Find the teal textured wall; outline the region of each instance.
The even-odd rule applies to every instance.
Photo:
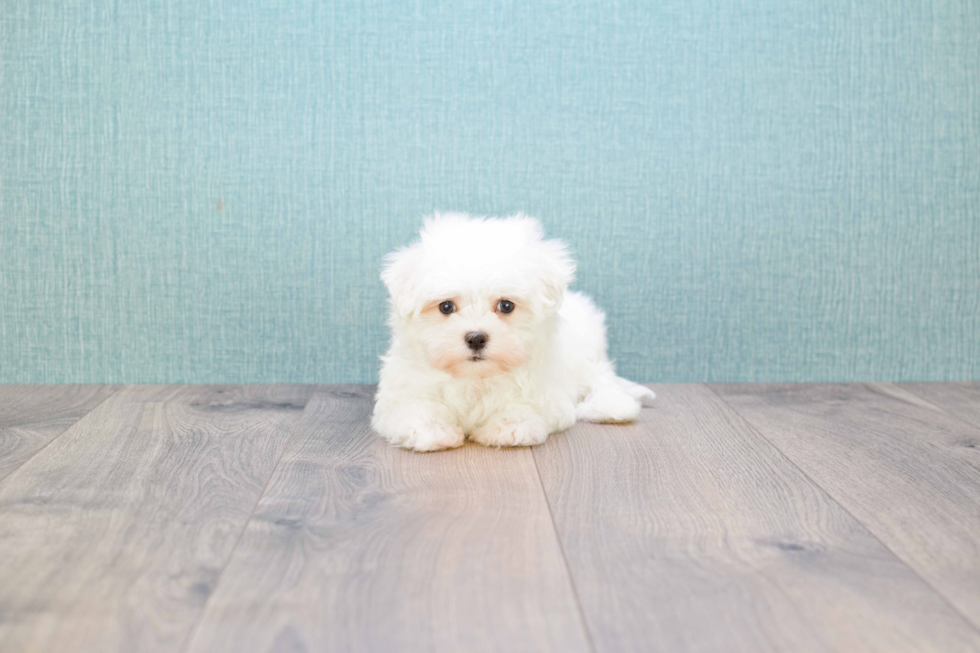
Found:
[[[611,350],[624,374],[641,381],[980,379],[980,2],[944,0],[595,2],[322,2],[310,0],[3,0],[0,18],[0,377],[2,382],[107,381],[186,382],[369,382],[385,344],[384,292],[376,273],[383,253],[410,240],[422,214],[437,209],[497,214],[521,210],[541,216],[551,234],[567,239],[581,260],[578,287],[592,293],[609,314]]]

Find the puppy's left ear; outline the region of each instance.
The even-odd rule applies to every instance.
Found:
[[[381,273],[381,279],[389,292],[392,306],[399,317],[408,317],[417,307],[417,286],[415,278],[415,273],[421,254],[418,246],[411,246],[391,253],[386,256],[383,269]]]
[[[549,314],[557,312],[561,305],[565,291],[574,279],[576,266],[564,243],[558,240],[541,241],[542,254],[539,264],[541,268],[541,278],[543,285],[542,299],[544,307]]]

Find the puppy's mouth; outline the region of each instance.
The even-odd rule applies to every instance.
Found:
[[[479,355],[474,355],[468,358],[468,360],[472,362],[477,362],[485,360],[483,356]]]

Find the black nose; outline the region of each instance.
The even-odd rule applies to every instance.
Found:
[[[475,352],[482,350],[486,345],[488,338],[487,334],[482,332],[468,332],[464,338],[469,348]]]

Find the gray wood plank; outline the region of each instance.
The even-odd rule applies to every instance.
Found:
[[[941,411],[904,389],[888,384],[858,385],[714,386],[715,390],[762,434],[862,522],[897,555],[955,605],[974,624],[980,626],[980,448],[980,430]]]
[[[944,383],[913,383],[899,384],[899,386],[926,400],[930,403],[980,428],[980,382],[948,382]]]
[[[104,385],[0,385],[0,483],[27,460],[115,391],[118,386]]]
[[[185,642],[233,547],[285,447],[312,388],[294,386],[250,387],[127,387],[107,399],[9,477],[0,490],[0,649],[8,653],[23,651],[175,651]]]
[[[581,424],[533,450],[596,650],[603,652],[638,651],[980,651],[980,634],[936,592],[703,385],[654,387],[658,396],[655,406],[642,412],[637,424],[620,426]]]
[[[221,651],[585,651],[588,645],[530,450],[492,450],[473,445],[446,452],[419,454],[391,447],[369,429],[373,387],[324,387],[317,391],[208,606],[190,650],[210,653]]]

